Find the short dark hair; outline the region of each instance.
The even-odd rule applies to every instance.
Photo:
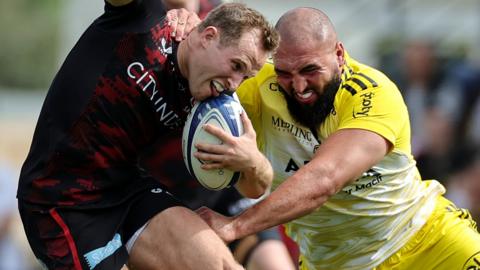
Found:
[[[253,29],[258,29],[262,35],[263,50],[270,52],[273,51],[277,48],[279,41],[279,36],[277,32],[271,24],[266,19],[262,14],[255,10],[248,7],[244,4],[238,3],[225,3],[213,9],[198,27],[198,31],[202,31],[209,26],[213,26],[217,28],[221,31],[220,44],[223,46],[227,46],[232,44],[239,40],[244,33]]]

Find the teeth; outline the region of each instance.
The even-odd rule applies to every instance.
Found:
[[[297,96],[301,98],[306,99],[312,96],[313,94],[313,92],[312,91],[308,91],[301,94],[299,93],[296,93]]]
[[[213,80],[212,83],[216,91],[220,93],[224,91],[225,89],[223,85],[223,84],[220,83],[220,82]]]

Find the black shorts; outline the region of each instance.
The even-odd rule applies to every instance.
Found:
[[[181,202],[176,199],[159,184],[158,184],[133,195],[121,204],[111,207],[88,209],[76,209],[60,207],[49,209],[19,201],[19,211],[29,243],[36,257],[49,269],[119,269],[128,261],[128,253],[125,245],[134,233],[158,213],[173,206],[184,206]]]

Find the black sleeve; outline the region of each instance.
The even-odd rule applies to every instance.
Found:
[[[106,31],[114,31],[138,33],[150,28],[162,20],[166,13],[165,9],[160,0],[133,0],[131,3],[121,6],[116,7],[105,1],[104,14],[99,17],[95,22],[96,25]]]

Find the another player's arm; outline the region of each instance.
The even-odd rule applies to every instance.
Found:
[[[198,212],[223,239],[228,242],[279,224],[287,222],[308,214],[324,204],[329,197],[337,193],[347,184],[355,180],[364,172],[380,161],[389,151],[391,143],[383,137],[371,131],[360,129],[344,129],[334,133],[320,146],[312,160],[283,182],[279,187],[263,200],[235,218],[224,217],[206,208],[199,209]]]

